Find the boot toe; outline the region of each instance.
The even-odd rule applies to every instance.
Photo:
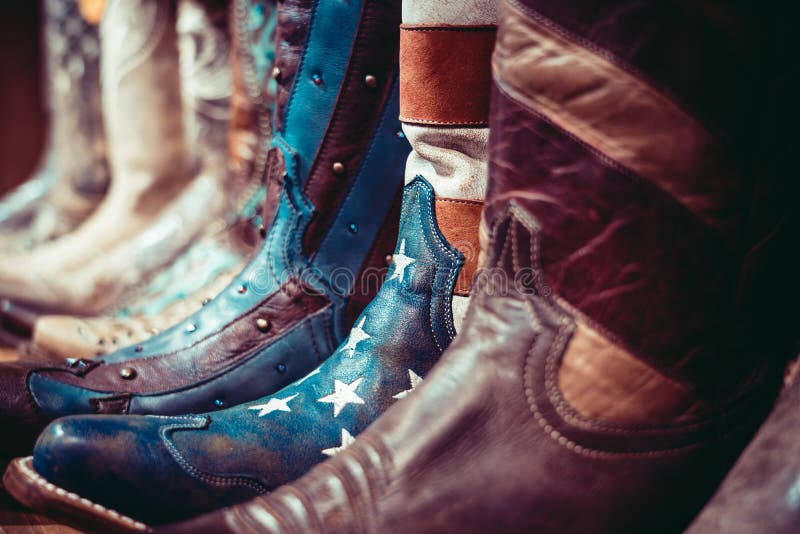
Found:
[[[191,431],[204,428],[207,422],[205,417],[95,416],[70,416],[58,420],[49,425],[41,435],[34,449],[33,467],[37,473],[53,484],[112,510],[151,525],[180,520],[197,515],[213,507],[219,487],[214,476],[202,474],[187,463],[180,461],[180,454],[168,440],[171,432],[180,430]]]

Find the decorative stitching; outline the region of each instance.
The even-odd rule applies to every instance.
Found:
[[[89,509],[102,515],[107,515],[114,521],[123,523],[134,529],[142,531],[149,530],[146,525],[114,510],[93,502],[74,493],[66,490],[48,481],[40,475],[31,467],[33,456],[29,456],[16,463],[16,464],[24,476],[46,493],[55,494],[57,499],[65,502],[70,501],[80,504]]]
[[[211,475],[202,471],[195,467],[187,460],[183,456],[177,448],[170,440],[168,434],[175,430],[198,430],[206,427],[208,423],[208,417],[196,417],[191,419],[185,418],[183,423],[176,423],[160,427],[159,434],[163,442],[173,458],[178,464],[189,476],[207,484],[218,487],[224,487],[239,486],[248,488],[260,494],[268,492],[267,488],[257,481],[244,477],[233,476]]]

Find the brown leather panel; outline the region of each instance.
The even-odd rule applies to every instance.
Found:
[[[274,114],[274,125],[276,130],[282,131],[284,114],[291,90],[293,81],[300,63],[305,44],[315,2],[311,0],[282,0],[278,6],[275,48],[275,60],[273,73],[277,82],[276,97],[276,104]]]
[[[124,362],[110,363],[103,362],[83,377],[68,375],[56,370],[44,370],[39,373],[45,376],[56,375],[60,381],[99,391],[114,391],[120,393],[152,393],[165,391],[207,378],[231,366],[234,362],[245,360],[271,340],[281,335],[294,326],[302,319],[326,307],[329,303],[328,299],[302,283],[299,279],[291,279],[255,308],[239,316],[220,331],[196,343],[187,350]],[[270,326],[268,331],[262,333],[255,324],[258,318],[268,319]],[[120,371],[124,368],[132,368],[135,372],[135,378],[127,380],[120,377]]]
[[[466,296],[470,294],[472,279],[477,269],[480,252],[479,229],[483,207],[483,202],[479,201],[436,197],[434,204],[436,221],[440,230],[449,244],[458,249],[465,257],[465,261],[459,272],[454,291],[456,295]]]
[[[280,195],[283,189],[284,178],[286,171],[286,167],[283,153],[278,147],[274,147],[269,150],[267,157],[266,170],[266,193],[261,215],[263,227],[268,228],[272,223],[280,201]]]
[[[665,376],[635,357],[623,348],[613,343],[596,330],[579,321],[567,347],[558,374],[558,385],[562,396],[572,408],[587,419],[626,424],[669,422],[690,411],[697,400],[687,387]]]
[[[403,122],[429,125],[488,126],[489,98],[491,83],[491,56],[497,28],[492,26],[402,25],[400,35],[400,118]]]
[[[498,82],[506,93],[547,118],[581,142],[655,184],[672,195],[703,221],[730,238],[735,237],[742,211],[743,180],[728,148],[713,134],[672,100],[613,61],[551,29],[539,20],[529,18],[508,2],[501,9],[502,30],[498,35],[494,69],[503,73]]]
[[[723,366],[721,344],[726,339],[725,318],[732,305],[732,292],[738,272],[736,253],[719,235],[663,190],[611,162],[498,90],[493,96],[492,130],[493,142],[489,165],[490,177],[484,216],[490,225],[511,199],[525,208],[540,226],[540,251],[546,289],[558,295],[600,325],[633,354],[669,376],[712,385],[733,369],[735,354],[726,354]]]
[[[361,157],[365,154],[383,105],[391,87],[390,83],[396,66],[399,44],[400,0],[364,2],[358,29],[345,75],[325,137],[315,159],[305,186],[306,194],[317,210],[304,237],[305,248],[311,256],[339,211],[322,207],[340,205],[359,165]],[[344,171],[338,174],[333,171],[334,163],[342,163]],[[375,76],[375,87],[365,84],[367,75]]]

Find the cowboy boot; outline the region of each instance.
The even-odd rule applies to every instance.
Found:
[[[500,8],[498,37],[493,59],[495,87],[492,99],[489,184],[484,217],[487,233],[485,270],[480,271],[462,332],[416,392],[392,407],[346,449],[295,482],[264,497],[175,526],[164,532],[399,532],[675,532],[685,528],[760,421],[775,392],[787,335],[767,330],[748,342],[752,326],[737,322],[736,291],[748,290],[743,259],[770,245],[775,227],[753,236],[744,231],[744,214],[752,200],[751,179],[723,132],[748,135],[750,117],[737,114],[759,60],[751,39],[738,32],[758,22],[750,12],[694,10],[632,2],[611,6],[504,0]],[[673,52],[689,45],[698,47],[690,64]],[[704,123],[686,109],[706,109]],[[742,92],[718,92],[714,84]],[[745,57],[728,57],[733,49]]]
[[[86,23],[79,13],[77,1],[44,0],[43,5],[43,27],[44,71],[50,120],[49,138],[41,164],[31,180],[16,192],[15,199],[7,198],[0,206],[1,248],[5,251],[28,249],[72,231],[93,212],[106,193],[109,177],[106,155],[106,146],[101,115],[99,73],[99,46],[96,28]]]
[[[223,205],[218,178],[202,174],[193,180],[187,170],[180,107],[174,15],[174,6],[169,2],[147,2],[137,5],[127,2],[109,2],[101,26],[104,113],[114,179],[107,198],[93,215],[75,233],[25,255],[0,263],[0,293],[26,304],[83,313],[96,312],[108,307],[128,288],[167,262],[194,238],[210,215],[218,213]],[[137,109],[146,103],[146,114]],[[54,270],[60,273],[59,277],[50,276]]]
[[[43,433],[34,452],[33,469],[55,487],[49,494],[58,498],[55,488],[81,496],[72,508],[94,528],[130,527],[143,521],[156,524],[191,516],[273,490],[303,474],[315,464],[343,449],[389,406],[412,393],[454,337],[477,262],[479,224],[482,202],[465,195],[482,196],[486,186],[490,73],[490,58],[495,36],[493,0],[471,9],[467,26],[464,15],[433,18],[423,8],[406,14],[414,22],[400,27],[400,116],[411,147],[398,242],[387,278],[378,294],[362,313],[344,343],[316,370],[277,393],[225,410],[166,420],[139,416],[75,417],[59,420]],[[457,92],[445,82],[456,67],[464,80]],[[93,466],[91,484],[83,478],[89,457]],[[43,495],[36,507],[49,508],[50,497]],[[111,446],[122,435],[130,436],[123,445]],[[461,195],[459,199],[439,195],[440,190]],[[93,502],[92,507],[81,506],[80,498]],[[126,470],[116,469],[123,457]]]
[[[238,0],[231,5],[231,56],[233,91],[230,101],[230,128],[228,134],[228,158],[230,186],[225,189],[230,205],[225,218],[210,225],[222,227],[198,241],[148,284],[117,305],[113,312],[99,317],[85,318],[63,315],[42,316],[35,321],[30,343],[24,347],[25,356],[50,359],[91,358],[140,342],[188,317],[221,291],[242,269],[256,242],[255,231],[259,222],[256,202],[264,196],[261,187],[270,131],[270,122],[274,93],[267,90],[268,69],[274,58],[272,40],[275,24],[275,12],[272,2],[249,2]],[[195,111],[189,115],[200,117],[206,123],[203,129],[212,134],[199,137],[206,140],[192,152],[206,158],[205,168],[222,174],[218,154],[225,140],[218,139],[218,124],[207,125],[221,111],[204,112],[214,95],[192,99]],[[180,4],[178,29],[191,26],[192,21],[208,20],[191,4]],[[198,42],[200,50],[226,48],[205,37],[210,31],[183,31],[190,43]],[[214,85],[202,82],[206,70],[213,76],[218,69],[201,69],[194,67],[184,78],[184,87]],[[218,60],[202,62],[212,64]]]
[[[0,367],[1,419],[17,429],[16,450],[30,450],[29,436],[42,430],[44,421],[75,413],[172,415],[212,410],[241,403],[275,391],[308,373],[336,349],[360,312],[377,291],[376,274],[396,240],[402,165],[410,149],[399,133],[396,74],[398,3],[345,4],[332,0],[312,4],[299,0],[280,4],[276,66],[273,73],[279,80],[264,218],[270,223],[259,252],[237,278],[216,298],[186,320],[147,341],[93,361],[79,360],[52,366],[30,364]]]
[[[744,534],[765,532],[776,533],[787,533],[796,532],[800,511],[797,482],[800,471],[800,450],[797,445],[797,430],[800,426],[800,382],[795,374],[773,411],[752,442],[743,453],[714,496],[688,530],[687,534],[699,534],[719,532],[732,532]]]

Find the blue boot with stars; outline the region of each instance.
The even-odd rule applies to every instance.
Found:
[[[460,247],[475,256],[481,204],[434,198],[433,188],[420,176],[405,187],[398,243],[386,279],[376,297],[363,311],[349,335],[337,351],[316,370],[274,394],[249,403],[212,413],[184,416],[70,416],[52,423],[39,439],[34,452],[33,469],[48,482],[67,493],[72,492],[118,516],[122,526],[133,527],[179,520],[241,501],[272,490],[299,477],[316,464],[346,448],[355,437],[390,406],[413,391],[455,336],[451,305],[465,262],[474,262],[446,239],[445,235],[458,236]],[[442,229],[436,220],[449,226]]]

